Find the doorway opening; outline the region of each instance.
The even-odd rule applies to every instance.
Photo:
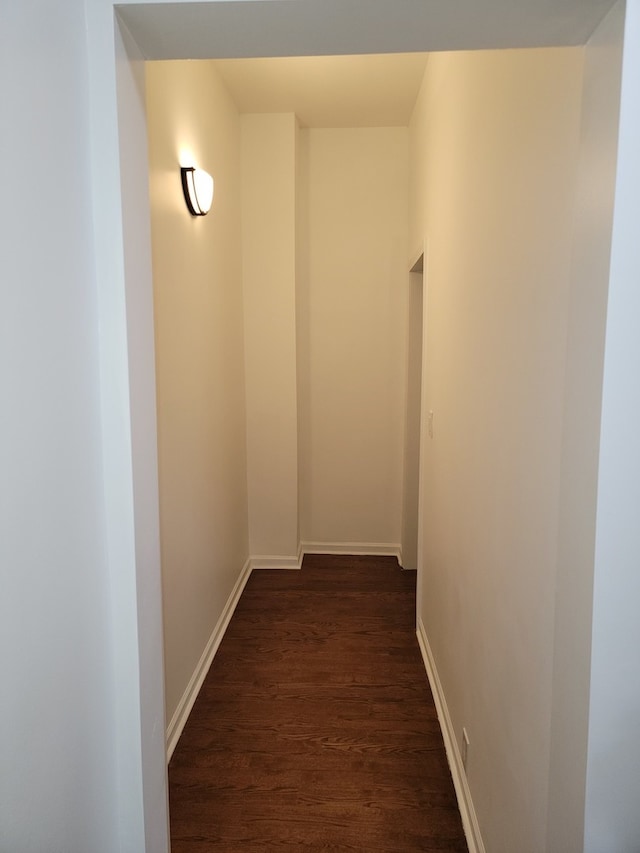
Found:
[[[423,278],[424,254],[422,251],[410,268],[409,277],[407,351],[407,379],[405,427],[403,516],[402,545],[403,568],[408,569],[417,569],[419,564],[418,555],[420,460],[423,360],[424,315],[424,287]]]

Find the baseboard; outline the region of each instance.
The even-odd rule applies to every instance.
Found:
[[[449,766],[451,771],[465,834],[470,853],[486,853],[477,819],[460,752],[446,701],[422,620],[418,619],[417,636],[423,660],[433,695],[442,732]]]
[[[302,561],[302,553],[299,549],[298,556],[279,556],[257,555],[251,557],[249,561],[252,570],[269,569],[281,569],[300,570]]]
[[[301,568],[304,554],[312,554],[382,556],[395,556],[402,568],[402,555],[401,546],[397,544],[350,542],[345,543],[304,541],[299,544],[297,556],[285,556],[257,555],[252,556],[249,561],[251,570],[268,569],[286,569],[297,570]]]
[[[410,571],[414,572],[417,571],[417,566],[407,566],[405,563],[401,545],[397,547],[399,548],[398,555],[398,561],[401,569],[405,571]]]
[[[301,544],[301,548],[304,554],[354,555],[357,556],[388,556],[397,557],[400,566],[402,557],[400,544],[351,542],[343,543],[303,541]]]
[[[170,760],[190,713],[234,612],[251,572],[250,560],[248,559],[243,568],[225,606],[174,714],[167,729],[166,736],[167,762]]]

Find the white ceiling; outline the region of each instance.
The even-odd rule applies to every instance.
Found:
[[[216,61],[215,66],[223,78],[240,112],[294,112],[303,127],[364,127],[408,125],[427,62],[427,54],[384,54],[377,55],[336,56],[225,60]]]
[[[125,3],[117,11],[147,59],[214,59],[241,112],[295,112],[303,126],[373,126],[407,125],[426,64],[425,52],[447,50],[554,46],[584,44],[615,0],[219,0],[196,2],[157,2]]]
[[[201,59],[220,58],[367,54],[468,49],[526,47],[583,44],[613,4],[613,0],[218,0],[214,2],[159,2],[129,3],[125,0],[117,10],[147,59]]]

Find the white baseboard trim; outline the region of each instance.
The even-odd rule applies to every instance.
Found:
[[[270,569],[281,569],[300,570],[302,561],[302,554],[300,549],[297,556],[279,556],[257,555],[250,557],[250,561],[251,570]]]
[[[228,599],[226,604],[173,716],[168,726],[166,735],[167,763],[170,760],[190,713],[234,612],[251,572],[250,560],[248,558]]]
[[[480,830],[455,733],[441,684],[422,619],[418,619],[417,636],[423,660],[433,695],[442,732],[449,766],[451,771],[466,839],[470,853],[485,853],[485,847],[481,837]]]
[[[417,565],[409,566],[405,564],[404,557],[402,552],[402,548],[403,547],[399,546],[399,550],[398,561],[401,569],[405,571],[413,571],[413,572],[417,571]]]
[[[401,545],[394,543],[374,543],[352,542],[341,543],[331,542],[302,541],[301,548],[304,554],[352,555],[357,556],[389,556],[396,557],[401,566]]]

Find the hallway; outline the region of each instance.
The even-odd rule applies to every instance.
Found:
[[[179,853],[281,850],[428,851],[467,851],[433,700],[415,636],[415,573],[401,571],[393,557],[306,556],[301,571],[253,571],[176,749],[169,768],[172,852]]]

